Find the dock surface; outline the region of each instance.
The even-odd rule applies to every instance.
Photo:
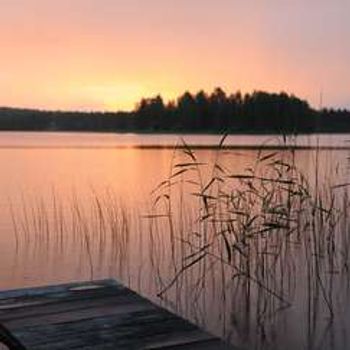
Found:
[[[116,350],[127,349],[134,350],[138,349],[149,350],[194,350],[198,349],[209,350],[232,350],[232,348],[219,339],[201,330],[196,326],[185,320],[159,307],[139,295],[113,280],[90,282],[0,292],[0,341],[7,343],[13,349],[24,350],[66,350],[75,349],[94,350],[111,349]]]

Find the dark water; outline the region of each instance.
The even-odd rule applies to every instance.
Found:
[[[167,217],[154,217],[153,204],[157,197],[152,191],[169,175],[172,165],[185,162],[188,156],[171,148],[148,148],[144,146],[174,146],[181,143],[180,137],[175,135],[121,135],[42,133],[1,133],[0,141],[0,289],[5,289],[52,284],[75,280],[84,280],[111,277],[121,280],[132,288],[199,324],[209,330],[243,347],[300,349],[319,348],[347,349],[349,332],[348,279],[339,273],[340,266],[335,267],[333,285],[306,284],[308,278],[297,252],[294,260],[288,260],[287,265],[293,267],[291,277],[274,276],[275,281],[288,280],[288,305],[265,291],[261,295],[255,283],[249,286],[237,283],[233,269],[212,259],[194,265],[183,273],[178,274],[189,253],[186,246],[189,235],[198,229],[198,201],[195,196],[174,191],[172,233]],[[299,138],[288,142],[302,146],[323,146],[328,148],[317,152],[312,148],[295,151],[295,162],[311,184],[343,184],[347,182],[349,153],[347,135]],[[220,151],[220,162],[233,173],[241,174],[256,161],[258,151],[243,147],[247,145],[279,145],[284,141],[272,136],[231,136],[224,143],[242,147],[242,149]],[[198,162],[206,164],[201,166],[204,184],[210,177],[213,165],[219,153],[209,147],[195,151]],[[214,146],[220,142],[220,136],[185,135],[186,144]],[[165,213],[160,199],[157,203],[157,215]],[[332,303],[333,316],[329,311],[329,299]],[[337,292],[333,295],[328,295],[329,288]],[[178,185],[185,189],[179,178]],[[161,297],[156,295],[166,290]],[[176,274],[182,275],[174,281]]]

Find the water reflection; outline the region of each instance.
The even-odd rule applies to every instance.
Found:
[[[252,150],[229,151],[197,150],[193,158],[182,151],[133,149],[1,149],[0,162],[7,165],[0,175],[1,201],[1,260],[2,288],[56,283],[69,280],[115,277],[154,300],[237,344],[251,348],[271,349],[275,348],[342,349],[348,345],[349,289],[348,271],[350,234],[347,215],[348,197],[346,186],[340,186],[329,192],[330,185],[346,184],[347,180],[347,150],[299,151],[287,154],[285,162],[292,160],[302,172],[308,185],[309,199],[288,204],[284,197],[272,197],[275,208],[282,198],[284,206],[277,208],[271,217],[276,219],[288,206],[296,212],[288,217],[291,223],[283,227],[275,228],[272,239],[261,234],[260,238],[244,242],[239,238],[243,231],[253,234],[262,224],[260,217],[249,224],[263,200],[245,193],[245,199],[231,201],[236,207],[229,216],[224,216],[225,201],[233,200],[222,195],[254,186],[259,196],[264,198],[276,188],[265,182],[249,183],[249,177],[228,178],[211,192],[203,191],[211,183],[215,163],[229,175],[243,175],[256,164],[257,157],[272,163],[278,155],[268,157],[271,151],[262,153]],[[236,236],[227,242],[217,233],[227,225],[233,225]],[[293,172],[277,184],[297,192],[287,181],[296,177]],[[307,204],[316,200],[317,205],[311,220]],[[151,193],[160,183],[170,178],[171,185]],[[318,198],[314,193],[315,185],[320,188],[324,196]],[[259,178],[270,178],[277,173],[259,174]],[[227,244],[234,248],[229,258]],[[285,231],[296,229],[285,239]],[[220,198],[220,206],[210,198]],[[206,205],[202,193],[208,194]],[[244,209],[249,215],[238,214]],[[331,207],[341,211],[326,211]],[[216,216],[205,217],[214,211]]]

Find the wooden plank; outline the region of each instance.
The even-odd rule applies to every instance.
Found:
[[[99,288],[105,288],[110,287],[116,290],[128,290],[126,287],[114,280],[108,280],[78,282],[62,284],[58,285],[44,286],[32,288],[14,289],[15,290],[0,291],[0,301],[6,299],[15,299],[23,297],[32,297],[49,296],[53,294],[71,294],[78,291],[83,290],[81,291],[95,290]]]
[[[118,315],[118,314],[140,309],[141,310],[156,308],[153,304],[145,303],[132,296],[123,296],[125,297],[110,298],[112,297],[106,298],[101,297],[96,300],[79,300],[66,302],[64,301],[54,304],[48,304],[41,305],[36,308],[33,306],[27,307],[23,309],[16,309],[4,315],[0,316],[0,319],[9,326],[24,326],[28,324],[52,323],[63,322],[67,320],[76,320],[86,318],[97,317],[110,314]]]
[[[0,292],[0,321],[27,350],[34,350],[107,349],[178,350],[197,349],[212,350],[233,349],[221,341],[190,323],[150,302],[111,279],[97,282],[87,282],[12,291]]]

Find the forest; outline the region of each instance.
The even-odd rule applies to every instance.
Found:
[[[198,133],[245,133],[249,134],[282,133],[290,134],[305,133],[350,132],[350,111],[343,109],[313,109],[308,102],[297,97],[284,92],[278,93],[269,93],[261,91],[243,94],[239,91],[229,95],[222,88],[216,88],[212,93],[208,94],[202,90],[194,94],[186,92],[173,101],[165,102],[160,95],[139,101],[132,112],[101,112],[49,111],[0,107],[0,130],[37,131],[85,131],[108,132],[170,132],[183,133],[187,132]]]

